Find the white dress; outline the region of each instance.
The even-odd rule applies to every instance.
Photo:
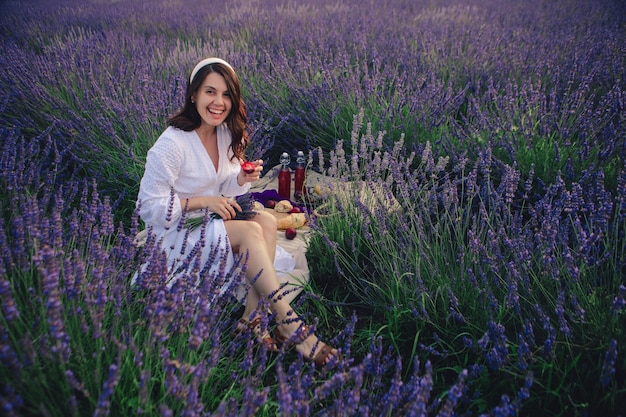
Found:
[[[146,224],[148,232],[155,234],[167,256],[170,274],[166,285],[170,286],[181,277],[200,279],[197,272],[192,273],[194,266],[204,270],[203,277],[218,277],[231,270],[234,264],[234,259],[222,219],[214,219],[208,224],[202,241],[202,226],[190,232],[187,228],[178,228],[182,216],[181,199],[202,196],[221,196],[232,197],[244,194],[250,189],[250,182],[240,186],[237,182],[237,176],[240,171],[240,164],[237,158],[231,159],[233,152],[230,148],[231,134],[225,125],[220,125],[217,129],[217,141],[220,158],[217,171],[195,130],[188,132],[170,126],[161,135],[147,154],[145,172],[141,181],[137,204],[139,208],[139,215]],[[204,210],[187,213],[187,217],[204,216]],[[221,253],[217,256],[211,249],[217,249]],[[201,249],[198,256],[192,254]],[[199,256],[200,264],[194,262]],[[223,289],[230,283],[224,282]],[[190,260],[190,253],[195,257]]]

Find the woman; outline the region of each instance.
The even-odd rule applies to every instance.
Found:
[[[149,229],[161,242],[162,248],[167,251],[170,271],[169,285],[185,274],[186,261],[196,242],[204,238],[214,248],[218,248],[227,254],[227,272],[234,262],[232,253],[247,255],[246,277],[251,284],[246,300],[244,315],[240,323],[258,332],[260,319],[250,321],[250,316],[264,297],[269,299],[270,307],[276,318],[275,341],[268,334],[258,335],[271,349],[279,343],[290,343],[302,355],[314,361],[317,366],[324,366],[339,355],[337,350],[323,343],[299,320],[287,301],[280,297],[272,298],[279,291],[279,282],[273,265],[276,248],[276,219],[270,214],[262,212],[248,220],[234,220],[236,213],[242,209],[232,197],[247,193],[252,182],[257,181],[263,168],[261,160],[254,161],[256,168],[249,174],[240,168],[245,159],[244,152],[249,142],[246,106],[242,99],[238,77],[229,63],[217,58],[207,58],[196,65],[191,74],[182,110],[169,119],[169,126],[158,139],[148,153],[144,175],[141,181],[138,199],[139,214]],[[208,222],[206,228],[191,230],[178,227],[182,216],[200,216],[206,210],[221,217]],[[220,271],[220,261],[207,249],[201,254],[203,263],[212,262],[211,271]]]

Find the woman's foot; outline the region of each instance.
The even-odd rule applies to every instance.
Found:
[[[276,343],[270,334],[267,328],[262,329],[262,324],[261,317],[257,317],[250,321],[244,318],[239,319],[235,332],[237,334],[241,334],[250,331],[256,336],[258,342],[262,345],[266,347],[268,351],[278,351],[278,347]]]
[[[274,332],[275,341],[279,345],[285,345],[285,349],[289,349],[293,348],[306,359],[312,361],[319,370],[341,359],[341,356],[337,349],[319,340],[315,334],[311,331],[309,326],[305,324],[291,323],[293,324],[282,324],[277,327]],[[292,335],[287,337],[288,331]]]

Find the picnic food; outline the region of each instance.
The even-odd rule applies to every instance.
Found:
[[[295,238],[297,234],[297,231],[293,228],[289,228],[285,230],[285,235],[286,239],[291,240]]]
[[[242,170],[247,173],[249,174],[253,173],[257,165],[251,162],[247,161],[241,165]]]
[[[313,189],[314,193],[318,195],[319,196],[325,197],[326,196],[330,193],[330,188],[326,187],[322,187],[320,184],[316,184]]]
[[[292,213],[287,216],[277,220],[277,228],[280,230],[285,230],[291,228],[296,229],[303,226],[306,222],[306,218],[304,213]]]
[[[278,202],[277,202],[274,208],[275,211],[279,213],[289,213],[294,208],[289,200],[282,200]]]

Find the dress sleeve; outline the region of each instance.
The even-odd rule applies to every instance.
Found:
[[[174,184],[179,175],[180,170],[183,164],[183,154],[173,138],[166,136],[162,136],[149,151],[147,155],[144,175],[141,181],[137,204],[139,208],[139,214],[143,221],[149,224],[167,227],[177,224],[182,214],[180,198],[174,191]]]

